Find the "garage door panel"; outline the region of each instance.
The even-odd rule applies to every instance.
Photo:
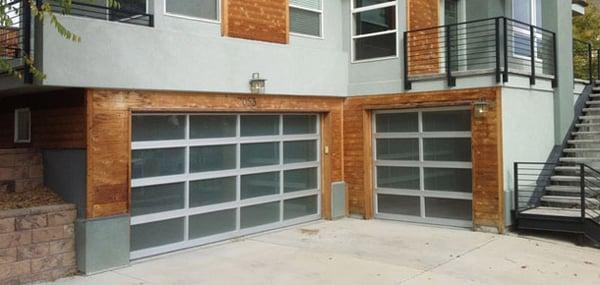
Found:
[[[185,139],[186,120],[184,115],[169,115],[167,116],[134,116],[132,119],[132,141],[139,142],[139,141],[166,140]]]
[[[236,137],[237,121],[237,116],[233,115],[194,115],[190,117],[190,139],[198,139],[219,138]]]
[[[373,121],[374,128],[373,139],[374,151],[375,207],[377,216],[411,221],[452,225],[466,225],[472,218],[472,189],[471,116],[469,108],[461,107],[452,107],[441,109],[431,109],[376,112]]]
[[[135,130],[144,141],[132,141],[132,181],[131,258],[137,258],[197,245],[316,219],[320,217],[320,202],[319,123],[318,116],[313,114],[147,114],[134,114],[133,118],[144,131]],[[180,137],[180,128],[173,126],[175,120],[184,124],[184,138]],[[157,132],[166,129],[167,134],[156,134],[148,130],[155,126]]]
[[[135,216],[155,213],[173,210],[182,209],[185,207],[185,183],[174,183],[172,184],[167,184],[132,188],[131,192],[131,215]]]
[[[192,181],[189,182],[189,208],[205,206],[222,203],[231,202],[236,200],[237,178],[234,176],[220,178]]]
[[[202,172],[222,170],[235,169],[236,167],[236,145],[212,145],[210,146],[205,146],[191,147],[189,158],[190,167],[189,171],[193,173],[198,172]]]
[[[132,177],[133,179],[182,174],[185,170],[185,148],[164,148],[162,149],[156,149],[134,150],[132,153]]]

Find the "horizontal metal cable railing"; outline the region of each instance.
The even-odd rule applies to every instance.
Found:
[[[576,210],[579,212],[570,217],[579,217],[583,220],[587,219],[591,220],[600,225],[600,172],[587,164],[577,163],[568,164],[568,166],[556,163],[515,162],[514,167],[514,193],[515,213],[518,218],[520,214],[525,213],[529,210],[542,206],[542,198],[547,192],[547,188],[551,183],[551,177],[556,175],[555,168],[559,166],[574,167],[576,171],[575,179],[569,182],[569,184],[556,187],[568,187],[572,189],[571,193],[574,205],[576,204],[578,208],[564,208],[567,210]]]
[[[144,1],[138,1],[124,0],[116,1],[119,3],[118,7],[111,7],[106,4],[102,5],[73,1],[69,7],[61,6],[61,1],[54,0],[38,1],[49,3],[54,13],[68,14],[74,16],[84,17],[130,24],[153,27],[154,25],[154,15],[147,13],[147,8]]]
[[[3,12],[0,21],[0,57],[14,70],[24,67],[24,59],[29,53],[29,41],[30,21],[26,19],[30,17],[29,7],[26,0],[14,0],[6,1],[0,0],[0,8]],[[0,67],[0,74],[8,71],[8,68]]]
[[[410,31],[404,32],[404,71],[405,89],[411,89],[411,81],[422,77],[445,76],[449,87],[455,86],[456,77],[471,74],[475,72],[488,72],[494,74],[498,83],[502,80],[507,81],[509,72],[519,73],[529,75],[531,84],[535,84],[535,79],[544,76],[553,80],[553,85],[556,85],[556,41],[554,33],[539,27],[503,17],[497,17]]]
[[[591,43],[576,39],[573,39],[573,57],[574,79],[588,82],[591,84],[593,80],[594,75],[593,74],[594,69],[593,67],[594,63],[593,59],[595,55],[593,54],[592,47]]]

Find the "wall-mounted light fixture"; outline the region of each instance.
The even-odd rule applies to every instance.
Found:
[[[490,105],[491,104],[483,100],[480,100],[473,103],[473,108],[474,116],[476,119],[480,119],[484,118],[489,110]]]
[[[252,94],[264,94],[265,92],[266,79],[264,79],[260,78],[260,74],[258,73],[253,73],[250,82],[249,81],[250,86],[250,90]]]

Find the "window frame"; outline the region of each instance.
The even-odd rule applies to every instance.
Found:
[[[350,36],[351,63],[360,63],[377,61],[395,59],[399,58],[400,54],[399,39],[399,31],[398,27],[399,21],[398,4],[398,0],[392,0],[382,3],[365,6],[359,8],[355,8],[355,0],[351,0],[350,13],[350,28],[351,38]],[[359,35],[355,35],[355,22],[354,20],[355,14],[384,8],[388,7],[395,7],[395,29],[387,31]],[[355,44],[355,40],[358,39],[379,36],[393,33],[395,34],[395,41],[396,45],[395,50],[395,55],[365,59],[361,59],[359,60],[355,59],[356,50]]]
[[[19,108],[14,110],[14,143],[31,143],[31,135],[32,137],[31,128],[32,123],[31,120],[31,110],[28,108]],[[28,137],[27,139],[23,139],[19,138],[19,114],[23,112],[26,112],[28,120]]]
[[[172,13],[167,11],[167,6],[166,2],[170,0],[163,0],[163,15],[170,17],[171,17],[190,20],[203,22],[216,24],[220,24],[221,22],[222,14],[221,16],[222,10],[222,1],[218,0],[214,0],[217,2],[217,18],[216,20],[204,18],[189,16]]]
[[[319,30],[320,35],[318,36],[311,35],[294,32],[291,31],[291,16],[289,17],[288,21],[290,21],[290,32],[289,30],[290,35],[315,39],[321,39],[321,40],[325,38],[324,33],[325,29],[324,28],[324,23],[325,15],[324,2],[323,0],[319,0],[321,4],[321,10],[298,6],[290,3],[288,6],[288,9],[293,8],[311,12],[318,13],[319,13],[319,26],[320,32]],[[291,14],[289,10],[288,13],[290,16]]]
[[[531,61],[531,56],[527,55],[520,54],[516,49],[515,39],[517,35],[527,37],[527,39],[530,39],[530,31],[519,27],[513,27],[512,31],[512,35],[513,47],[511,52],[513,57],[524,60]],[[515,12],[516,6],[513,1],[511,12],[513,19],[520,22],[526,23],[533,26],[537,26],[538,20],[542,20],[538,18],[538,8],[541,10],[541,7],[538,6],[538,0],[528,0],[531,6],[530,22],[528,23],[515,18]],[[542,35],[536,33],[535,36],[534,46],[538,46],[538,40],[542,40]],[[537,55],[538,48],[534,48],[535,52],[534,57],[537,62],[543,62]]]

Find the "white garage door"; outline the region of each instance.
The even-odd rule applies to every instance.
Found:
[[[457,226],[472,226],[472,174],[471,151],[471,116],[469,108],[444,108],[401,111],[396,110],[376,112],[373,121],[373,131],[375,205],[376,217]]]
[[[320,219],[320,191],[319,116],[314,114],[135,114],[132,119],[131,204],[131,258],[133,259],[231,238],[312,220]]]

